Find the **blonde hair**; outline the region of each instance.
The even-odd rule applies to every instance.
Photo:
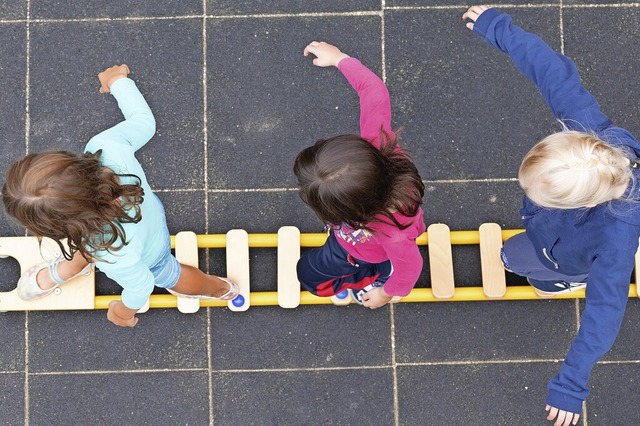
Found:
[[[630,161],[622,150],[605,143],[593,135],[574,131],[563,131],[549,136],[538,143],[526,154],[519,168],[519,182],[525,193],[534,203],[544,207],[563,209],[590,207],[609,201],[617,197],[622,186],[628,182],[631,177]]]

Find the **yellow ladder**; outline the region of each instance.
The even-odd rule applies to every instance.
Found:
[[[322,298],[300,290],[295,268],[302,248],[319,247],[324,244],[328,234],[320,233],[301,234],[296,227],[286,226],[279,229],[278,234],[249,234],[243,230],[232,230],[225,234],[196,235],[192,232],[181,232],[172,237],[172,243],[178,260],[182,263],[198,267],[198,248],[226,248],[227,276],[239,284],[241,296],[232,301],[213,301],[182,298],[167,294],[153,294],[141,312],[149,308],[176,308],[185,313],[197,312],[200,307],[226,307],[234,311],[244,311],[253,306],[278,306],[289,308],[310,304],[327,304],[344,305],[350,303],[349,297]],[[417,245],[427,245],[432,288],[414,288],[408,296],[393,301],[410,302],[510,300],[526,300],[539,299],[531,286],[506,286],[506,276],[500,260],[500,249],[504,240],[524,230],[503,230],[496,223],[484,223],[477,230],[451,231],[446,224],[433,224],[417,241]],[[16,291],[0,292],[0,311],[106,309],[110,301],[119,299],[118,295],[102,296],[95,295],[95,274],[77,278],[56,289],[54,293],[36,301],[25,302],[18,297]],[[57,244],[44,238],[40,244],[35,237],[0,237],[0,257],[13,257],[20,263],[21,274],[33,265],[59,256]],[[277,248],[277,292],[250,292],[249,259],[249,248]],[[455,287],[452,245],[479,245],[482,276],[481,286],[471,287]],[[556,299],[584,298],[584,289],[556,296]],[[636,256],[636,283],[640,269],[640,249]],[[637,297],[636,285],[631,284],[629,297]]]

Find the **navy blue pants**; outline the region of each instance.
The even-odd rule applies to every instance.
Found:
[[[376,281],[382,283],[386,282],[392,270],[390,261],[379,263],[369,263],[353,258],[338,242],[332,232],[322,247],[311,250],[302,256],[297,265],[297,274],[303,288],[318,296],[327,297],[332,296],[348,288],[359,290]]]
[[[557,291],[557,287],[553,284],[560,282],[586,282],[588,274],[574,275],[566,275],[550,269],[539,260],[534,247],[526,233],[521,233],[509,238],[505,243],[502,249],[501,255],[504,266],[508,270],[521,276],[527,277],[532,285],[540,290],[552,292]]]

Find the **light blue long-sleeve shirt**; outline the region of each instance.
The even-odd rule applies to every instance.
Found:
[[[122,301],[128,308],[139,309],[145,304],[155,285],[155,280],[149,268],[161,257],[166,249],[165,241],[168,234],[164,211],[160,200],[153,194],[141,165],[134,156],[135,152],[149,141],[155,132],[155,119],[147,103],[133,81],[127,78],[120,78],[111,85],[111,93],[116,99],[125,119],[117,125],[94,136],[86,146],[85,151],[91,153],[103,150],[99,162],[119,174],[132,174],[138,177],[145,194],[143,203],[140,205],[142,218],[138,223],[122,223],[127,243],[119,251],[110,252],[103,250],[97,252],[96,256],[103,260],[96,263],[96,267],[123,287]],[[122,177],[122,183],[133,183],[134,179]]]

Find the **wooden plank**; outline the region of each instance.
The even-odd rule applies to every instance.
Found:
[[[504,268],[501,261],[500,251],[502,247],[502,234],[500,226],[494,223],[484,223],[479,227],[480,249],[483,290],[486,296],[492,298],[499,298],[504,296],[506,292],[506,277]]]
[[[189,231],[184,231],[176,234],[175,239],[175,256],[179,263],[197,268],[199,267],[197,235],[193,232]],[[194,313],[198,311],[200,307],[200,300],[181,296],[177,296],[177,306],[179,311],[183,313]]]
[[[300,257],[300,232],[297,227],[289,226],[283,226],[278,231],[277,266],[277,287],[278,303],[281,308],[296,308],[300,303],[300,284],[297,277],[296,265]]]
[[[427,228],[428,240],[428,248],[431,282],[431,286],[434,297],[442,299],[447,299],[453,297],[455,291],[454,284],[454,274],[451,243],[450,236],[450,230],[448,226],[444,224],[432,224]]]
[[[250,305],[250,282],[249,259],[249,248],[248,235],[245,230],[236,229],[228,231],[226,242],[226,253],[227,277],[237,283],[240,289],[239,296],[233,301],[228,302],[229,309],[233,311],[246,311]]]
[[[95,274],[92,269],[90,274],[80,276],[62,285],[49,295],[40,299],[29,301],[24,301],[18,297],[16,289],[0,293],[0,312],[9,311],[42,310],[77,310],[94,309],[95,287]],[[14,257],[20,265],[21,274],[34,265],[54,259],[60,255],[60,249],[53,240],[43,238],[41,245],[36,237],[0,237],[0,257]]]

